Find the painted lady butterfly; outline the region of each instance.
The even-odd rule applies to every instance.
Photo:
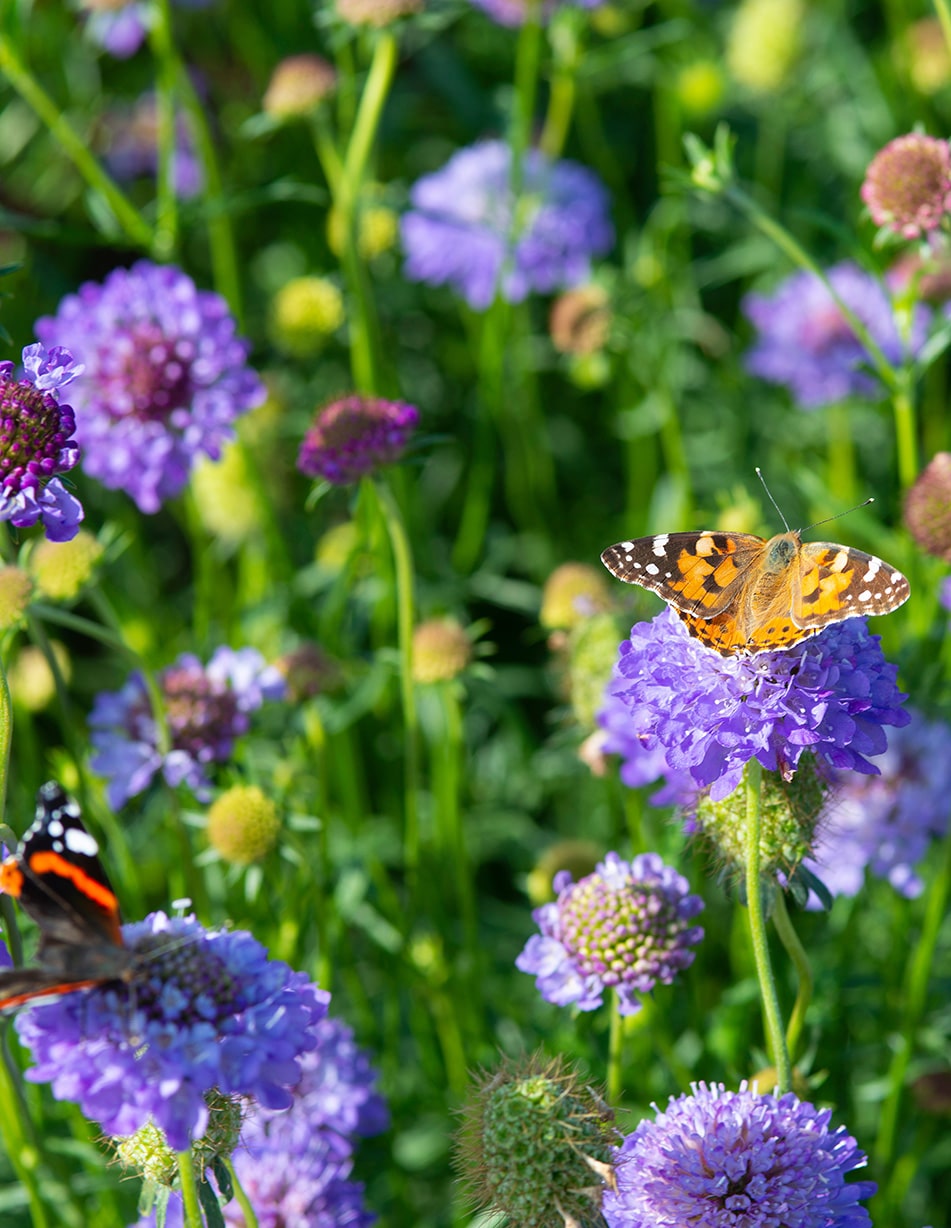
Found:
[[[786,648],[822,630],[830,624],[861,615],[883,615],[900,607],[909,596],[909,582],[899,571],[881,559],[852,548],[830,543],[802,543],[800,531],[788,531],[766,540],[753,535],[714,531],[668,533],[621,542],[606,549],[600,557],[607,568],[622,581],[641,585],[664,598],[700,642],[725,656]]]

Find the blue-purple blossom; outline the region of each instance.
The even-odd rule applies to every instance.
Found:
[[[152,4],[147,0],[131,0],[118,6],[113,2],[104,3],[100,0],[81,0],[81,7],[87,11],[86,32],[89,38],[115,58],[126,59],[135,54],[144,42],[152,23]],[[202,8],[207,6],[212,0],[173,0],[178,7]]]
[[[149,693],[141,673],[133,672],[119,692],[99,692],[89,718],[90,739],[95,750],[90,766],[108,779],[107,798],[114,810],[147,788],[159,770],[172,788],[185,782],[200,800],[210,800],[209,765],[230,759],[236,738],[249,729],[250,715],[266,701],[283,699],[287,683],[277,667],[268,665],[258,651],[249,647],[237,651],[223,645],[216,650],[206,667],[194,654],[183,654],[157,677],[168,731],[168,748],[163,751],[161,732],[152,709]]]
[[[155,178],[158,172],[158,140],[156,98],[154,93],[148,91],[138,99],[130,111],[114,111],[107,116],[105,124],[104,160],[113,177],[123,182],[145,177]],[[181,200],[197,196],[204,186],[204,171],[196,154],[187,117],[183,110],[176,113],[174,148],[172,159],[172,181],[175,193]]]
[[[402,455],[419,420],[419,409],[407,403],[391,401],[382,398],[353,394],[335,401],[320,410],[302,442],[297,461],[297,468],[309,478],[321,478],[335,485],[350,484],[386,465],[395,462]]]
[[[218,460],[223,445],[234,438],[234,419],[264,401],[265,389],[257,374],[246,365],[248,345],[236,335],[236,324],[222,296],[197,289],[193,281],[179,269],[142,260],[128,269],[115,269],[102,284],[88,282],[62,300],[56,315],[37,320],[36,333],[47,345],[66,345],[86,366],[73,391],[78,439],[83,446],[84,470],[110,488],[125,490],[143,512],[152,513],[184,489],[195,460],[203,454]]]
[[[541,20],[547,20],[553,10],[559,7],[576,7],[590,9],[598,7],[605,0],[538,0],[537,4],[531,0],[472,0],[473,4],[484,11],[497,24],[512,27],[523,25],[527,18],[531,6],[538,11]]]
[[[36,344],[25,347],[22,353],[23,375],[16,379],[13,362],[0,361],[0,519],[22,529],[41,522],[50,541],[65,542],[75,537],[85,513],[79,501],[65,489],[58,475],[73,470],[79,459],[73,407],[59,400],[59,392],[84,372],[67,349]]]
[[[532,914],[542,933],[531,937],[516,961],[516,967],[537,977],[537,986],[544,999],[556,1005],[574,1005],[582,1011],[599,1008],[606,990],[615,990],[619,1014],[634,1014],[642,1007],[636,994],[650,993],[657,982],[668,984],[695,959],[690,948],[703,938],[703,929],[690,923],[704,907],[701,897],[691,894],[686,879],[654,853],[641,854],[628,863],[611,851],[593,872],[575,883],[569,870],[560,871],[553,880],[558,899],[537,909]]]
[[[656,751],[661,747],[667,767],[664,773],[672,790],[682,790],[687,777],[696,789],[709,788],[713,801],[723,800],[739,784],[746,762],[755,757],[765,769],[790,776],[807,749],[831,767],[877,775],[871,757],[884,753],[887,743],[884,725],[905,726],[910,719],[896,684],[897,667],[883,659],[879,637],[870,634],[863,619],[849,619],[784,650],[724,657],[698,643],[671,609],[666,609],[650,623],[637,623],[620,647],[620,656],[606,690],[605,710],[610,714],[605,751],[627,755],[631,778],[636,778],[642,755],[649,755],[649,772],[657,770]],[[620,735],[622,705],[629,712],[629,733]]]
[[[947,576],[942,582],[939,589],[939,601],[942,607],[946,610],[951,611],[951,576]]]
[[[26,1077],[33,1082],[50,1082],[55,1098],[74,1101],[109,1134],[129,1135],[151,1120],[164,1132],[172,1149],[181,1151],[206,1130],[208,1113],[204,1094],[215,1088],[224,1095],[246,1096],[267,1109],[284,1109],[293,1103],[291,1090],[300,1078],[302,1055],[316,1046],[315,1024],[325,1015],[329,995],[283,963],[268,960],[266,949],[245,931],[207,931],[192,918],[170,918],[159,912],[141,922],[123,926],[123,939],[133,955],[133,984],[115,982],[22,1010],[15,1022],[19,1036],[35,1060]]]
[[[513,199],[511,147],[499,140],[487,140],[456,152],[442,169],[418,180],[411,190],[411,209],[402,219],[402,237],[407,256],[405,272],[410,279],[436,285],[449,284],[476,310],[486,310],[498,293],[509,302],[521,301],[533,292],[548,293],[582,283],[589,277],[591,258],[608,252],[614,241],[607,191],[590,169],[569,160],[553,161],[539,150],[529,149],[522,158],[520,195]]]
[[[692,1085],[693,1093],[670,1099],[665,1112],[655,1106],[656,1120],[644,1119],[624,1141],[616,1154],[616,1192],[605,1191],[601,1208],[609,1228],[786,1228],[863,1228],[873,1222],[860,1202],[876,1193],[874,1181],[845,1182],[847,1175],[866,1164],[866,1157],[843,1126],[830,1130],[831,1111],[821,1110],[789,1093],[779,1097],[754,1092],[743,1083],[738,1092],[700,1082]]]
[[[910,723],[892,733],[886,751],[871,760],[881,775],[867,776],[846,772],[832,773],[832,789],[818,824],[813,855],[804,863],[834,895],[856,896],[864,884],[866,866],[875,876],[886,879],[905,898],[915,898],[924,888],[917,870],[935,840],[945,837],[951,816],[951,728],[942,722],[929,722],[919,713],[912,710]]]
[[[750,293],[742,306],[760,335],[745,357],[749,372],[773,383],[785,385],[802,408],[815,408],[835,403],[851,396],[872,396],[881,394],[881,382],[870,373],[871,359],[819,276],[803,271],[788,276],[771,296]],[[917,355],[924,342],[931,313],[921,305],[915,307],[908,338],[900,336],[891,302],[882,283],[849,261],[830,268],[826,274],[836,293],[867,329],[871,337],[891,364],[898,366],[909,355]]]

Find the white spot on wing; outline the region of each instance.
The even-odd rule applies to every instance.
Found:
[[[64,828],[62,822],[58,819],[51,819],[47,826],[47,830],[50,836],[55,839],[61,837],[63,834]]]
[[[864,583],[868,583],[873,579],[880,569],[882,565],[882,561],[876,558],[871,558],[868,569],[862,578]]]
[[[870,600],[872,596],[872,594],[870,590],[867,589],[858,594],[858,600],[861,602],[866,602]]]
[[[645,570],[649,575],[655,576],[659,574],[659,568],[655,564],[651,563],[651,564],[646,565]]]
[[[92,857],[98,855],[99,847],[94,837],[84,830],[76,828],[69,828],[65,834],[65,843],[68,850],[73,853],[80,855]]]
[[[665,556],[669,535],[667,534],[661,534],[654,538],[652,549],[654,555],[661,558]]]
[[[847,550],[841,549],[836,554],[829,566],[830,570],[837,573],[843,571],[848,564],[849,558],[849,554]]]

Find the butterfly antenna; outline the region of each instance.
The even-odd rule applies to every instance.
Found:
[[[760,468],[756,466],[755,471],[757,476],[761,482],[768,497],[778,514],[787,532],[791,531],[783,513],[778,504],[772,495],[764,479]]]
[[[870,497],[861,503],[834,515],[812,524],[801,530],[801,532],[807,532],[813,528],[818,527],[849,514],[854,511],[869,505],[874,502],[874,497]]]

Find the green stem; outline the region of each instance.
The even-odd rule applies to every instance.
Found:
[[[828,406],[826,413],[827,448],[829,476],[828,481],[829,486],[843,502],[850,505],[857,501],[854,436],[851,427],[849,407],[845,402],[837,402]]]
[[[562,155],[573,115],[576,96],[576,75],[583,53],[581,34],[584,27],[578,20],[579,13],[568,7],[560,7],[552,16],[549,28],[549,37],[554,60],[547,111],[538,146],[549,158],[556,159]]]
[[[0,33],[0,70],[23,100],[32,108],[90,188],[103,198],[119,226],[129,241],[136,246],[151,250],[153,243],[153,233],[145,220],[102,168],[90,152],[87,141],[80,137],[20,59],[10,39],[6,34]]]
[[[790,1057],[790,1061],[794,1061],[798,1050],[807,1011],[812,997],[813,987],[813,976],[807,954],[790,920],[786,906],[784,893],[778,890],[774,896],[773,921],[778,935],[796,970],[799,989],[786,1031],[786,1044]]]
[[[907,490],[913,485],[918,476],[917,433],[915,409],[909,386],[908,378],[901,380],[901,386],[893,393],[893,404],[898,460],[899,477],[902,488]]]
[[[934,6],[949,52],[951,52],[951,10],[946,0],[934,0]]]
[[[258,1228],[258,1219],[251,1203],[237,1176],[231,1157],[221,1157],[223,1163],[230,1176],[234,1193],[234,1197],[241,1209],[243,1220],[244,1228]]]
[[[191,1151],[188,1149],[177,1153],[178,1169],[183,1205],[183,1217],[185,1228],[203,1228],[203,1219],[201,1214],[198,1187]]]
[[[376,495],[390,541],[396,575],[398,648],[400,663],[400,689],[404,730],[404,853],[407,870],[411,876],[416,874],[419,858],[418,788],[419,778],[416,700],[413,677],[414,582],[411,548],[398,505],[388,485],[381,478],[369,483]]]
[[[39,1190],[38,1154],[34,1145],[24,1133],[23,1123],[28,1121],[13,1071],[13,1063],[5,1042],[0,1057],[0,1129],[6,1154],[27,1195],[33,1228],[47,1228],[49,1221]]]
[[[763,901],[764,887],[761,871],[761,824],[762,768],[755,758],[748,762],[745,773],[746,823],[746,869],[745,878],[750,934],[761,995],[766,1037],[776,1072],[777,1089],[781,1094],[791,1089],[791,1066],[785,1038],[774,975],[771,965]]]
[[[619,1011],[619,1003],[616,993],[612,990],[610,1000],[610,1017],[609,1048],[607,1068],[606,1089],[608,1103],[616,1107],[620,1102],[622,1087],[622,1059],[624,1020]]]
[[[513,200],[518,201],[522,184],[522,161],[530,143],[539,71],[541,40],[541,0],[525,0],[525,19],[520,30],[516,50],[514,106],[510,128],[511,165],[510,188]]]
[[[176,141],[175,90],[177,64],[174,56],[170,5],[169,0],[158,0],[153,9],[153,19],[149,35],[150,47],[157,66],[156,85],[156,107],[158,166],[155,234],[153,250],[159,259],[168,260],[176,250],[178,239],[178,205],[174,180]]]

